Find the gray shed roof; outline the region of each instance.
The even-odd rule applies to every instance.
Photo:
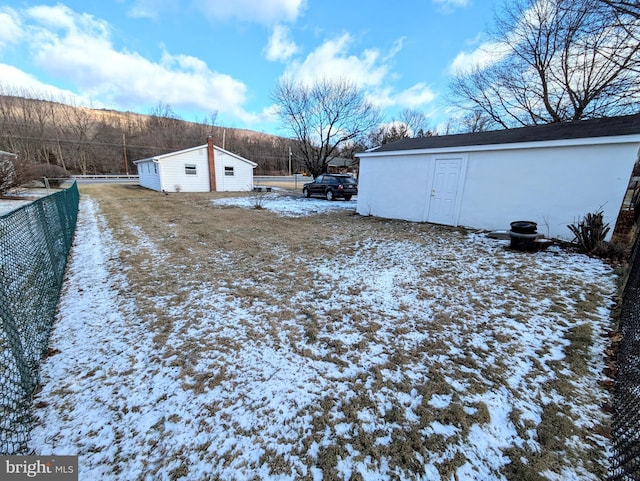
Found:
[[[349,167],[353,166],[357,164],[357,161],[354,159],[349,159],[345,158],[333,157],[328,163],[329,166],[336,167]]]
[[[624,116],[547,124],[512,129],[427,137],[402,139],[392,143],[383,145],[371,152],[380,152],[404,150],[431,149],[454,147],[472,146],[558,140],[603,137],[640,134],[640,114]]]

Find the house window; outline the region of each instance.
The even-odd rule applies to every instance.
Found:
[[[196,166],[195,164],[185,164],[185,174],[188,175],[197,175],[197,171]]]
[[[232,166],[225,166],[225,176],[234,176],[234,167]]]
[[[156,174],[158,173],[157,168],[157,164],[154,163],[153,166],[154,164],[154,173]]]

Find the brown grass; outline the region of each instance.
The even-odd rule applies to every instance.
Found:
[[[511,367],[511,357],[522,350],[520,334],[514,325],[530,323],[531,313],[518,304],[521,297],[534,295],[549,304],[543,311],[561,319],[577,312],[578,319],[591,319],[605,292],[591,286],[566,300],[555,286],[564,281],[551,271],[539,282],[506,275],[499,280],[483,278],[483,269],[508,269],[501,257],[479,261],[483,253],[465,259],[446,251],[438,262],[427,264],[425,259],[415,259],[416,268],[422,269],[423,286],[403,285],[402,289],[424,305],[418,318],[410,301],[398,300],[393,318],[387,322],[362,297],[365,293],[357,279],[347,287],[327,276],[321,278],[309,267],[332,258],[349,259],[366,249],[368,262],[381,268],[394,268],[390,249],[405,242],[423,246],[461,243],[466,232],[457,229],[358,216],[346,211],[299,218],[280,217],[264,209],[243,209],[214,206],[210,200],[237,194],[161,194],[132,185],[83,185],[80,193],[95,198],[122,248],[117,262],[126,274],[139,317],[146,323],[158,350],[158,363],[168,359],[179,369],[183,387],[197,395],[232,381],[232,361],[223,358],[241,349],[244,342],[291,350],[302,359],[321,360],[343,369],[363,361],[368,347],[381,341],[383,335],[391,335],[395,344],[388,346],[387,361],[354,378],[351,398],[329,395],[320,400],[313,415],[313,431],[301,439],[295,450],[301,458],[313,441],[320,445],[317,458],[307,460],[323,470],[324,479],[340,479],[337,464],[354,447],[360,460],[388,458],[390,467],[410,477],[420,474],[427,459],[432,461],[443,479],[451,479],[466,458],[455,446],[465,439],[473,425],[488,425],[491,412],[481,396],[501,386]],[[541,408],[541,421],[537,426],[514,407],[510,419],[523,440],[539,443],[540,452],[525,445],[504,450],[511,462],[501,473],[508,479],[538,480],[543,470],[561,471],[563,465],[585,461],[598,453],[565,450],[564,442],[572,436],[587,439],[593,432],[575,425],[575,415],[567,406],[550,403]],[[567,368],[578,378],[587,374],[589,349],[596,334],[585,321],[565,330],[566,360],[546,363],[531,358],[531,374],[556,380],[540,388],[572,400],[577,389],[566,376]],[[233,321],[246,337],[242,340],[225,333],[205,305],[210,294],[267,321],[258,324],[242,317]],[[374,392],[410,393],[414,389],[422,398],[414,412],[419,421],[407,420],[403,405],[377,406]],[[383,426],[392,427],[393,437],[387,445],[375,442],[384,433],[362,429],[358,414],[371,411]],[[282,454],[266,448],[259,462],[268,465],[273,475],[290,473],[294,469]],[[392,381],[383,371],[398,372],[427,363],[428,379],[421,383],[404,377]],[[458,429],[452,439],[424,431],[434,420]],[[168,476],[175,480],[188,474],[188,463],[176,455],[180,463]],[[428,403],[436,395],[453,396],[449,407],[435,408]],[[463,281],[450,274],[475,264],[479,269]],[[357,335],[361,341],[350,346],[334,335],[339,331]],[[339,421],[356,425],[354,432],[338,435],[334,430]],[[475,401],[463,401],[451,382],[456,380]],[[496,299],[491,290],[496,282],[504,283],[505,297]],[[337,292],[350,296],[350,305],[333,304]],[[419,343],[410,339],[413,332],[428,333]],[[201,330],[195,339],[188,333],[195,323]],[[332,443],[320,443],[331,432]],[[548,350],[543,346],[537,355],[544,356]],[[522,262],[535,266],[531,257]],[[165,429],[163,420],[155,429]]]

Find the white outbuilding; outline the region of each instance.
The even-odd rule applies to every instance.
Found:
[[[153,190],[169,192],[206,192],[249,191],[253,190],[253,171],[257,164],[240,156],[214,145],[213,140],[210,136],[205,145],[134,161],[137,167],[140,185]]]
[[[491,230],[508,230],[511,222],[523,220],[537,222],[539,233],[556,238],[571,240],[573,236],[567,226],[580,220],[588,213],[603,212],[605,222],[611,226],[610,238],[621,208],[640,149],[640,114],[627,116],[560,123],[496,131],[405,139],[359,154],[359,189],[357,208],[358,214]]]

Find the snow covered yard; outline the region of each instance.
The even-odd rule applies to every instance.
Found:
[[[318,198],[306,198],[298,194],[290,194],[278,192],[272,193],[254,193],[247,196],[218,199],[212,202],[216,205],[223,206],[232,206],[246,208],[258,208],[267,210],[291,217],[299,217],[322,213],[345,210],[349,210],[355,212],[357,205],[357,200],[355,199],[348,201],[340,200],[331,202],[317,199]]]
[[[9,193],[0,199],[0,215],[5,215],[19,208],[29,204],[39,198],[50,194],[57,191],[57,189],[49,189],[48,191],[44,189],[32,189],[24,190],[14,193]]]
[[[607,416],[599,409],[608,396],[599,386],[611,298],[615,292],[615,274],[603,262],[555,249],[534,254],[509,251],[504,242],[456,229],[356,216],[347,203],[302,199],[314,215],[293,217],[279,213],[278,204],[298,202],[275,197],[261,209],[186,193],[167,197],[132,187],[94,186],[83,189],[78,229],[49,355],[42,368],[43,388],[35,400],[37,424],[31,435],[35,454],[79,454],[81,479],[370,480],[401,479],[446,480],[603,479],[608,465]]]

